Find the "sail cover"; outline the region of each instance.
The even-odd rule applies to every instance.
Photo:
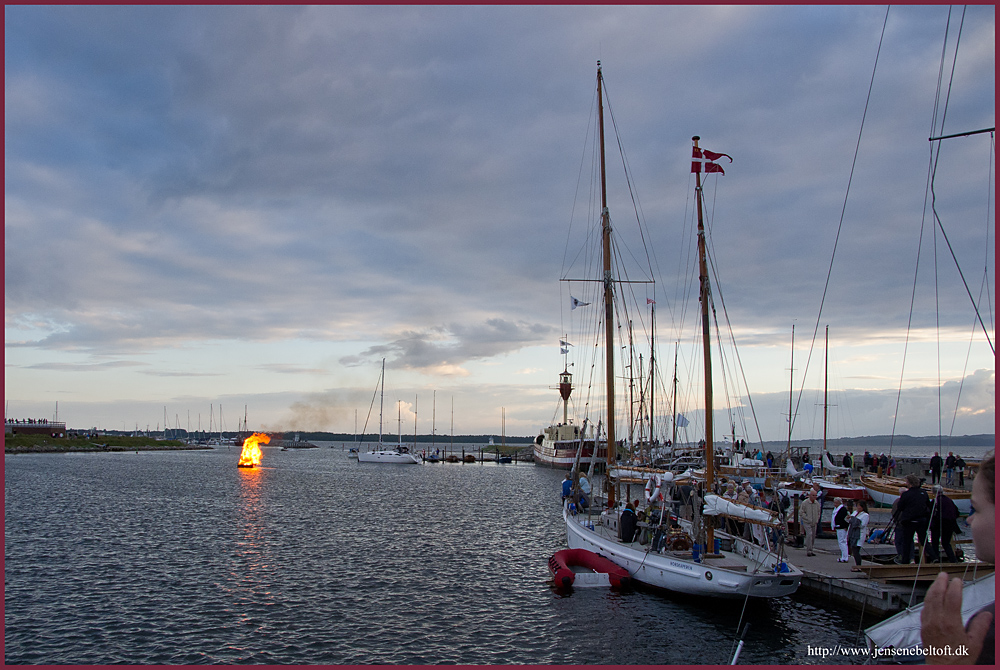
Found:
[[[789,457],[786,464],[786,474],[790,477],[794,478],[803,476],[807,474],[808,470],[796,470],[793,463]]]
[[[773,521],[771,513],[765,510],[744,506],[721,497],[709,494],[705,496],[704,503],[703,514],[711,516],[722,515],[767,523],[772,523]]]
[[[850,468],[836,465],[832,462],[829,452],[824,452],[824,465],[827,470],[831,470],[835,472],[840,472],[845,473],[850,471]]]

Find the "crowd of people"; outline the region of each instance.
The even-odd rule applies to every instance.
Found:
[[[897,563],[907,564],[914,560],[926,563],[959,561],[951,542],[953,535],[961,532],[958,507],[946,494],[940,483],[942,466],[948,483],[964,484],[964,460],[952,453],[944,460],[936,452],[931,462],[932,485],[930,497],[925,493],[919,475],[909,473],[892,508],[890,525],[894,530]],[[927,592],[921,614],[921,634],[924,647],[947,651],[925,657],[928,664],[995,664],[995,603],[990,603],[963,624],[962,610],[963,580],[941,572]],[[968,519],[977,560],[992,564],[995,560],[995,454],[991,452],[984,458],[972,487],[972,513]],[[853,556],[855,565],[851,570],[861,570],[861,544],[867,542],[871,517],[865,501],[835,498],[830,524],[837,537],[840,554],[837,562],[848,563]],[[756,490],[747,480],[723,481],[714,492],[732,502],[784,512],[787,507],[776,493]],[[806,554],[813,557],[816,535],[821,526],[822,490],[814,485],[799,506],[798,517],[805,536]],[[567,473],[562,489],[563,498],[584,509],[590,504],[591,486],[585,475],[581,473]],[[633,538],[642,512],[637,512],[638,502],[628,502],[620,520],[623,537]],[[694,491],[691,486],[677,487],[673,502],[680,515],[690,518]],[[877,457],[865,452],[865,466],[890,475],[896,463],[882,454]],[[727,529],[743,535],[751,524],[742,526],[726,518]],[[853,454],[844,456],[844,467],[853,467]]]

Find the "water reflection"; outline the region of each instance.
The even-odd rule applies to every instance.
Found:
[[[415,664],[724,664],[730,661],[741,620],[752,622],[740,663],[806,663],[805,644],[853,643],[859,620],[825,601],[792,598],[770,603],[704,602],[640,590],[619,593],[603,589],[577,589],[567,596],[551,591],[546,559],[566,543],[558,507],[561,473],[528,465],[445,465],[404,468],[362,468],[337,450],[266,451],[267,467],[237,468],[232,450],[206,452],[62,457],[49,455],[5,458],[5,659],[8,663],[69,664]]]

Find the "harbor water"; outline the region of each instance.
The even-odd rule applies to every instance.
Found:
[[[566,544],[558,503],[562,473],[528,464],[429,464],[406,466],[357,463],[339,446],[314,449],[265,449],[261,468],[237,468],[238,448],[195,451],[9,455],[5,457],[5,662],[9,664],[643,664],[729,664],[737,645],[741,622],[751,622],[739,664],[859,663],[860,630],[879,619],[804,593],[772,601],[701,601],[640,589],[617,592],[597,587],[560,593],[552,589],[546,559]],[[821,658],[813,652],[819,648],[840,650]]]

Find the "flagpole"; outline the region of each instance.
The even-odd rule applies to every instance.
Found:
[[[702,327],[704,370],[705,420],[706,494],[712,492],[715,478],[713,422],[714,417],[712,383],[712,369],[710,349],[710,289],[707,262],[707,250],[703,217],[703,195],[700,169],[696,173],[697,234],[699,257],[700,295],[702,318]],[[714,530],[711,524],[706,524],[706,551],[714,548]],[[698,136],[693,136],[694,155],[699,156]]]

